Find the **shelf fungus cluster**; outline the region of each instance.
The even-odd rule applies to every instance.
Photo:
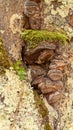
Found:
[[[59,101],[62,97],[63,96],[62,92],[64,88],[64,81],[65,69],[67,65],[67,61],[66,57],[62,55],[62,52],[59,46],[61,43],[66,44],[68,38],[65,34],[58,32],[50,32],[46,30],[40,30],[42,25],[41,21],[43,21],[43,9],[42,2],[44,1],[38,0],[26,0],[24,4],[24,13],[25,15],[28,19],[29,26],[28,30],[25,30],[22,34],[22,36],[26,45],[26,47],[23,47],[22,50],[22,58],[24,63],[30,68],[31,72],[32,81],[31,82],[32,87],[38,91],[40,95],[41,92],[47,99],[47,100],[50,104],[54,104]]]
[[[32,87],[37,90],[40,95],[41,93],[46,97],[48,102],[52,105],[57,103],[64,95],[62,93],[64,89],[64,84],[65,70],[68,64],[68,62],[67,57],[63,56],[58,43],[60,42],[55,42],[55,41],[53,42],[48,40],[46,41],[41,41],[40,44],[39,44],[35,47],[31,49],[27,49],[26,49],[25,53],[23,52],[24,56],[23,54],[23,60],[28,67],[30,68],[31,72],[32,81],[31,82]],[[28,48],[28,46],[26,47]]]
[[[41,12],[42,8],[42,6],[41,2],[42,4],[41,0],[26,0],[24,4],[24,13],[28,19],[27,21],[29,21],[29,27],[33,29],[40,29],[41,28],[42,16],[42,10]]]

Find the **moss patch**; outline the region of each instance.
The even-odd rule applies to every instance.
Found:
[[[19,76],[20,81],[21,80],[24,80],[25,79],[27,75],[27,71],[26,70],[23,66],[22,62],[21,61],[17,61],[13,66]]]
[[[49,40],[52,41],[60,41],[64,44],[66,44],[69,39],[65,34],[58,32],[52,32],[45,30],[24,30],[26,31],[22,32],[22,37],[27,44],[28,48],[32,49],[33,48],[37,46],[40,42]]]
[[[3,43],[2,44],[2,40],[0,40],[0,74],[2,74],[6,71],[4,70],[7,69],[12,65],[12,63],[9,57],[8,56],[8,55]]]

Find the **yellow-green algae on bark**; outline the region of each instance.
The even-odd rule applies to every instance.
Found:
[[[60,41],[64,44],[66,44],[69,39],[66,34],[64,34],[59,32],[53,31],[55,32],[51,32],[47,30],[24,30],[24,32],[22,32],[22,37],[27,44],[28,48],[30,49],[35,48],[39,43],[40,45],[40,42],[49,40],[50,41],[57,41],[55,42]]]
[[[43,100],[38,93],[34,90],[33,92],[34,94],[34,98],[36,105],[36,106],[38,109],[39,114],[41,115],[44,123],[44,130],[52,130],[49,124],[49,113],[46,106],[45,105],[44,101]]]
[[[0,37],[0,74],[4,74],[5,70],[5,69],[9,69],[10,66],[12,66],[12,63],[9,57],[8,58],[8,54],[1,39]]]

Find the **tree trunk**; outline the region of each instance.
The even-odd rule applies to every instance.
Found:
[[[58,42],[59,46],[59,51],[55,50],[56,53],[62,52],[61,53],[60,57],[56,56],[58,57],[56,59],[52,59],[54,56],[54,51],[50,50],[48,54],[47,48],[51,48],[51,47],[47,45],[46,49],[41,49],[44,47],[43,46],[38,47],[32,51],[28,52],[27,50],[26,54],[26,58],[27,64],[30,64],[30,68],[33,68],[31,76],[35,73],[33,71],[36,68],[36,72],[40,73],[39,69],[43,71],[42,72],[39,79],[33,81],[32,84],[36,84],[40,81],[43,81],[42,82],[42,87],[40,82],[39,87],[40,89],[44,95],[44,102],[49,111],[49,122],[52,128],[52,130],[69,130],[70,126],[73,130],[73,125],[71,125],[73,122],[73,68],[73,4],[72,0],[68,1],[67,2],[63,0],[64,1],[54,0],[55,1],[49,0],[40,1],[38,0],[32,0],[32,5],[34,1],[36,8],[38,14],[36,18],[34,14],[34,10],[32,10],[29,16],[29,12],[24,13],[24,2],[26,1],[20,0],[9,0],[3,1],[5,0],[0,0],[0,34],[3,40],[3,42],[5,46],[8,51],[10,57],[11,57],[12,61],[15,61],[22,60],[22,54],[21,56],[22,47],[25,51],[24,44],[24,43],[22,39],[21,34],[23,30],[28,29],[45,30],[54,32],[55,31],[65,34],[69,37],[68,44],[64,45],[60,45]],[[7,70],[5,76],[6,74],[5,78],[0,75],[0,99],[1,103],[0,108],[1,109],[0,120],[1,130],[19,130],[24,130],[25,129],[30,130],[31,126],[31,129],[40,130],[48,129],[49,130],[51,129],[46,122],[44,129],[42,124],[45,124],[46,120],[48,121],[47,116],[45,118],[41,118],[40,114],[35,114],[36,109],[34,110],[34,98],[38,99],[38,97],[34,91],[35,95],[36,96],[33,96],[33,92],[27,82],[22,81],[22,83],[18,78],[18,77],[13,70]],[[41,80],[41,76],[46,74],[44,73],[47,73],[40,67],[35,67],[32,63],[36,60],[36,64],[40,64],[39,65],[43,64],[43,61],[46,62],[46,57],[49,57],[51,63],[49,67],[51,70],[53,66],[55,70],[56,69],[58,69],[62,71],[56,71],[60,73],[55,73],[55,71],[52,72],[48,71],[48,78],[50,74],[51,79],[45,79],[46,83],[45,84],[51,86],[48,90],[48,92],[55,91],[54,86],[50,80],[55,80],[56,84],[57,83],[57,79],[61,79],[62,78],[62,74],[61,72],[64,70],[63,84],[64,84],[63,89],[61,86],[60,94],[58,97],[55,93],[51,95],[50,94],[45,96],[44,92],[47,92],[47,86],[46,89],[41,89],[44,84],[44,78]],[[4,68],[9,69],[8,68],[6,63],[6,66],[4,63],[4,67],[0,65],[0,69],[4,74]],[[63,57],[67,57],[67,65],[65,66],[63,61]],[[11,66],[10,63],[9,57],[7,61],[8,62],[8,66]],[[32,110],[29,111],[28,106],[29,105]],[[44,67],[44,69],[48,69],[47,65]],[[61,60],[58,62],[58,59],[59,57]],[[12,102],[16,99],[16,103]],[[23,112],[27,114],[24,116]],[[30,127],[27,126],[29,122]],[[27,97],[28,100],[24,99]],[[61,58],[61,54],[62,56],[63,55],[62,59]],[[41,106],[41,110],[45,108],[42,108]],[[25,4],[28,6],[28,3]],[[40,50],[44,50],[40,53],[41,51]],[[31,58],[31,61],[28,60]],[[32,96],[32,99],[29,98]],[[25,93],[27,96],[25,97]],[[39,106],[41,105],[39,102]],[[31,107],[31,103],[32,105],[33,107]],[[17,84],[18,88],[16,86]],[[35,2],[37,3],[36,5]],[[54,47],[53,45],[52,48]],[[39,55],[36,54],[38,53]],[[0,62],[1,64],[1,59]],[[61,83],[60,81],[59,84]],[[2,87],[5,86],[4,88]],[[25,110],[28,109],[27,111]],[[35,115],[33,116],[30,115]],[[26,116],[26,121],[25,119]]]

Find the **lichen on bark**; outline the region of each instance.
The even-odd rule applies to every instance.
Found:
[[[27,122],[27,119],[32,119],[30,120],[31,126],[32,128],[30,129],[37,129],[38,127],[38,130],[40,129],[39,123],[36,123],[35,120],[42,120],[41,121],[42,123],[43,117],[47,116],[48,112],[46,108],[47,107],[42,106],[42,103],[40,99],[39,103],[40,102],[38,107],[40,108],[40,104],[42,108],[41,110],[42,116],[40,114],[37,109],[37,107],[34,102],[34,97],[33,92],[29,86],[27,82],[27,86],[26,84],[25,86],[26,83],[24,81],[20,81],[14,70],[9,70],[9,68],[12,64],[12,63],[4,46],[3,42],[0,42],[0,72],[5,75],[0,77],[1,79],[1,81],[0,82],[2,86],[2,80],[4,76],[6,77],[7,75],[8,80],[4,79],[4,80],[6,83],[5,85],[3,81],[3,83],[5,87],[4,88],[5,93],[3,93],[5,98],[4,103],[7,104],[8,102],[8,109],[12,112],[13,112],[12,108],[15,110],[12,126],[10,126],[10,120],[9,119],[9,118],[3,120],[5,120],[4,124],[1,120],[2,125],[4,125],[4,126],[1,127],[5,129],[5,123],[5,122],[9,123],[8,125],[7,123],[8,130],[9,130],[9,128],[12,129],[14,128],[15,130],[15,125],[17,125],[18,128],[20,124],[18,126],[16,123],[18,122],[18,118],[24,119],[24,121],[22,123],[22,127],[24,127],[28,130],[29,130],[29,122]],[[44,127],[43,127],[43,123],[41,127],[44,129],[41,130],[47,130],[45,126],[45,123],[43,122],[44,123]],[[23,118],[26,113],[27,112],[28,114],[25,121],[25,118]],[[16,98],[17,102],[17,103],[13,100],[14,96]],[[17,91],[21,93],[20,94],[18,97]],[[25,113],[24,113],[24,116],[21,111],[22,109]],[[28,113],[29,109],[31,112],[31,114]],[[11,112],[9,115],[10,119],[11,117]],[[11,104],[15,106],[12,107],[11,109]],[[2,90],[2,88],[0,85],[0,90]],[[32,112],[31,109],[33,109],[34,106],[34,110]],[[26,99],[26,103],[25,102],[23,99]],[[28,111],[26,108],[26,106],[27,104]],[[15,82],[17,82],[17,85],[15,85]],[[24,105],[22,108],[21,105],[24,104]],[[33,119],[34,124],[31,121]],[[5,73],[5,69],[7,69],[7,70]],[[8,116],[6,112],[6,117]],[[3,113],[5,116],[4,110]],[[32,107],[32,108],[29,107],[33,106]],[[36,111],[36,113],[33,112]],[[35,125],[33,125],[36,124],[36,128]],[[21,97],[23,96],[24,98]],[[26,112],[25,112],[25,110],[26,109]],[[21,117],[20,115],[21,112]],[[7,86],[7,90],[6,88]],[[27,100],[28,98],[28,102]],[[32,102],[32,106],[31,104]],[[20,107],[21,109],[19,109]],[[44,107],[44,111],[43,109]],[[38,122],[40,121],[36,121]],[[25,123],[25,127],[24,125]],[[11,97],[8,97],[9,96]],[[4,107],[5,109],[5,106]],[[39,118],[40,116],[40,119]],[[40,124],[41,126],[41,123]]]

